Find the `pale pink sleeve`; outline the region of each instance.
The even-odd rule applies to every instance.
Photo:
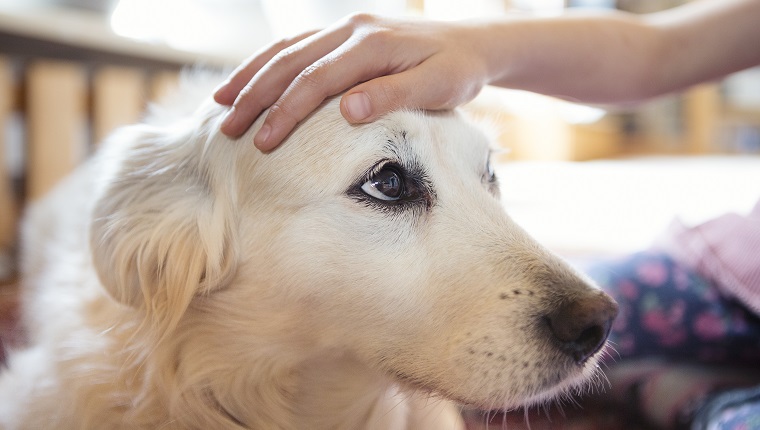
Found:
[[[700,275],[713,281],[720,290],[728,296],[738,299],[756,314],[760,316],[760,200],[747,216],[731,213],[719,217],[694,227],[687,227],[679,222],[674,222],[666,233],[655,246],[666,252],[678,261],[696,270]]]

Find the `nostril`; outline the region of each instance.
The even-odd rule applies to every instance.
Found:
[[[600,294],[572,301],[561,306],[546,316],[546,320],[553,336],[562,350],[573,357],[576,362],[583,363],[600,350],[603,346],[607,338],[613,321],[617,313],[617,304],[605,294]]]
[[[567,344],[568,350],[577,362],[583,362],[600,350],[606,341],[611,322],[607,322],[603,325],[593,325],[583,330],[577,339]]]

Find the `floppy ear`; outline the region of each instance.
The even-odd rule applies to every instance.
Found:
[[[104,287],[117,301],[144,310],[147,322],[163,336],[174,328],[196,294],[209,293],[224,286],[234,274],[236,262],[233,228],[235,210],[229,185],[222,190],[214,189],[213,176],[201,160],[203,136],[195,136],[192,130],[181,134],[169,132],[164,129],[142,125],[125,128],[115,135],[102,157],[107,184],[95,204],[90,232],[90,241],[95,268]]]

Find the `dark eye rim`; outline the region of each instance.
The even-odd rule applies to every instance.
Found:
[[[355,200],[384,209],[389,208],[402,208],[410,206],[417,206],[418,204],[429,206],[431,198],[425,196],[429,193],[424,181],[395,160],[383,160],[377,163],[356,181],[347,191],[347,195]],[[392,169],[399,177],[402,183],[400,197],[394,200],[383,200],[368,194],[361,188],[364,184],[378,174],[387,169]]]
[[[363,192],[369,197],[385,202],[396,201],[404,198],[407,190],[406,179],[406,175],[401,167],[392,163],[388,163],[380,166],[369,175],[361,187]],[[370,194],[364,190],[364,185],[375,180],[385,172],[389,172],[397,177],[399,181],[398,192],[398,196],[391,196],[386,194],[379,190],[382,194],[386,195],[388,199],[379,198]],[[375,182],[382,182],[378,180]]]
[[[491,161],[490,155],[486,162],[485,171],[482,178],[484,184],[489,191],[496,196],[498,196],[500,191],[500,186],[499,179],[493,166],[492,159]]]

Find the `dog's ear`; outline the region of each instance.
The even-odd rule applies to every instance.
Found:
[[[234,208],[229,184],[222,191],[214,187],[214,175],[202,160],[203,136],[195,136],[196,131],[178,133],[143,125],[123,129],[113,137],[102,155],[105,173],[105,186],[95,204],[90,232],[90,241],[95,268],[103,285],[117,301],[143,310],[150,326],[166,334],[174,328],[194,297],[199,294],[207,294],[224,286],[234,274],[236,263],[234,236]],[[226,171],[231,166],[222,166]]]

